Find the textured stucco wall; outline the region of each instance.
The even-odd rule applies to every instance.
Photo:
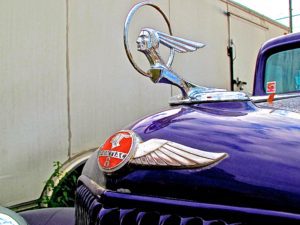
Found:
[[[66,50],[65,43],[66,27],[65,4],[58,0],[45,1],[35,0],[20,1],[14,0],[0,1],[0,103],[0,200],[0,204],[9,205],[33,199],[39,196],[45,181],[52,172],[52,162],[58,159],[62,161],[67,159],[66,151],[68,144],[67,111],[66,69]]]

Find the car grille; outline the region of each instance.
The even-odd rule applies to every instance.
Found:
[[[240,225],[244,224],[249,225],[275,224],[286,225],[300,224],[300,216],[296,214],[292,214],[265,210],[216,205],[179,200],[159,198],[155,197],[134,195],[109,191],[105,191],[100,194],[93,194],[83,183],[76,189],[76,225],[166,225]]]
[[[186,217],[178,214],[165,214],[158,211],[144,211],[143,209],[135,208],[128,208],[107,206],[101,203],[100,204],[101,199],[99,199],[90,192],[86,186],[82,185],[77,188],[76,207],[76,225],[135,225],[133,224],[142,225],[209,225],[224,225],[231,224],[219,219],[213,220],[206,220],[200,217],[194,216],[190,216]],[[242,223],[231,223],[236,225]]]

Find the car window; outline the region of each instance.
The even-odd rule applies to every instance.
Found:
[[[300,48],[293,49],[284,51],[276,53],[270,56],[267,60],[265,70],[265,78],[264,85],[266,93],[270,94],[271,93],[275,93],[279,94],[282,93],[300,91]]]

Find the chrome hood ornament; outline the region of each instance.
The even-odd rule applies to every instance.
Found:
[[[191,88],[197,87],[183,79],[173,71],[172,71],[171,67],[166,64],[160,55],[159,49],[159,45],[162,44],[180,53],[192,52],[196,50],[205,46],[204,44],[192,41],[169,35],[153,29],[149,28],[143,28],[140,33],[137,40],[137,47],[138,51],[144,53],[148,60],[150,64],[150,69],[148,72],[152,81],[156,83],[168,83],[176,86],[180,88],[183,98],[187,98]]]
[[[204,47],[205,44],[173,36],[169,21],[161,9],[157,6],[149,2],[141,2],[134,6],[129,13],[126,19],[124,27],[124,46],[129,60],[136,70],[143,75],[150,78],[155,83],[164,83],[176,86],[181,90],[181,96],[177,96],[171,100],[171,104],[184,104],[208,101],[246,100],[250,99],[244,93],[236,92],[231,92],[230,96],[226,93],[224,98],[222,97],[226,90],[198,86],[185,80],[172,70],[171,66],[174,58],[175,52],[182,53],[192,52]],[[133,16],[137,10],[144,6],[150,6],[156,9],[163,17],[168,26],[170,35],[150,28],[142,28],[136,41],[137,45],[137,50],[144,53],[150,64],[150,69],[146,72],[141,69],[134,61],[131,53],[129,49],[128,36],[129,25]],[[159,51],[160,43],[170,49],[169,59],[166,63],[162,58]]]

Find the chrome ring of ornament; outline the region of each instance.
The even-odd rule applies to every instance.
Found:
[[[144,6],[150,6],[157,10],[163,17],[168,26],[169,31],[170,35],[172,35],[172,31],[169,20],[162,10],[157,6],[151,3],[147,2],[141,2],[133,7],[130,11],[125,21],[124,28],[123,37],[124,41],[124,45],[127,56],[129,60],[132,65],[138,72],[147,77],[151,77],[151,75],[146,72],[139,67],[135,62],[130,51],[128,39],[128,36],[129,26],[133,16],[136,12],[139,9]],[[175,52],[176,51],[172,48],[171,47],[168,60],[167,65],[169,68],[171,66],[174,58]]]

